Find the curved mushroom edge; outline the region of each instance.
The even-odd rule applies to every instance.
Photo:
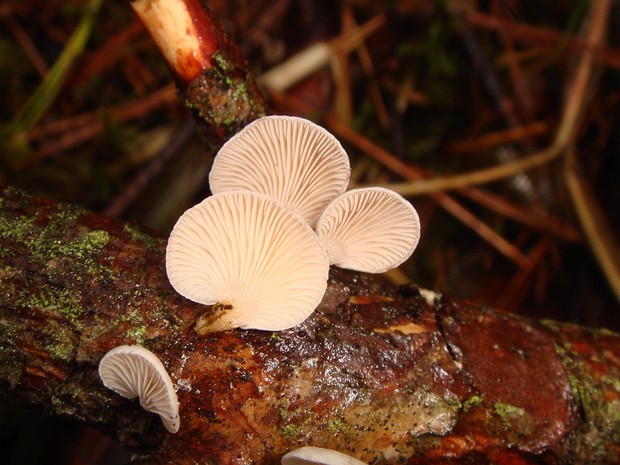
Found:
[[[281,461],[282,465],[367,465],[367,464],[349,455],[332,449],[310,446],[304,446],[289,452],[282,457]]]
[[[399,266],[411,256],[418,244],[421,230],[419,217],[413,205],[398,193],[382,187],[370,187],[349,190],[332,201],[325,209],[317,221],[316,232],[328,255],[331,264],[342,268],[371,273],[382,273]]]
[[[107,352],[100,361],[98,371],[100,377],[105,387],[128,399],[139,398],[140,405],[145,410],[159,415],[164,426],[170,433],[177,433],[180,427],[179,404],[177,394],[169,374],[160,359],[152,352],[140,345],[121,345]]]
[[[298,213],[305,222],[314,227],[321,212],[331,201],[346,190],[351,174],[349,156],[337,138],[324,128],[308,119],[285,115],[271,115],[256,119],[228,140],[218,151],[209,174],[209,185],[214,194],[236,190],[250,191],[269,195]]]
[[[324,128],[309,120],[294,116],[273,115],[260,118],[250,123],[221,147],[215,159],[209,178],[213,195],[184,213],[179,219],[170,236],[166,253],[166,267],[171,284],[180,295],[212,308],[197,320],[196,331],[200,334],[237,328],[279,331],[300,323],[316,309],[321,299],[317,299],[313,308],[300,320],[285,323],[248,323],[236,317],[234,310],[236,303],[226,295],[220,295],[216,292],[206,293],[204,298],[193,296],[183,289],[182,278],[171,276],[168,263],[171,256],[181,254],[188,256],[195,254],[195,249],[190,245],[177,247],[175,236],[177,227],[190,213],[213,197],[233,193],[244,193],[267,197],[279,203],[284,209],[291,210],[313,233],[326,257],[327,267],[325,282],[321,292],[325,292],[329,265],[369,273],[382,273],[399,266],[410,257],[417,246],[420,234],[420,222],[417,212],[411,203],[395,192],[381,187],[346,190],[350,174],[350,164],[348,156],[338,140]],[[214,170],[225,171],[217,166],[229,164],[226,158],[245,157],[239,146],[248,143],[265,144],[255,151],[265,151],[265,147],[275,150],[300,142],[287,140],[282,134],[288,121],[316,132],[318,138],[337,153],[334,158],[346,166],[345,181],[339,179],[337,188],[315,213],[309,217],[301,214],[276,195],[272,196],[264,192],[263,186],[253,185],[252,163],[243,163],[243,177],[234,169],[231,176],[239,178],[241,183],[250,182],[247,186],[228,186],[220,193],[221,187],[212,185],[222,182],[221,174],[214,174]],[[336,225],[328,234],[324,231],[328,216],[353,197],[366,195],[368,193],[377,194],[391,200],[401,209],[397,216],[407,223],[406,234],[396,237],[395,230],[403,230],[402,223],[391,229],[383,211],[375,205],[366,207],[369,211],[348,212],[349,219],[342,225]],[[353,248],[359,235],[367,232],[367,222],[371,222],[381,216],[380,225],[388,224],[376,238],[369,239],[368,235]],[[286,184],[287,178],[280,173],[275,177],[277,188],[283,191],[299,190],[298,184],[304,171],[298,169],[294,175],[293,186]],[[242,262],[244,258],[220,253],[219,265],[233,261]],[[261,159],[261,163],[275,171],[283,169],[277,162]],[[212,229],[226,231],[226,224],[214,224]],[[215,270],[205,270],[205,277],[214,274]],[[304,151],[297,146],[295,151],[298,155]],[[280,138],[273,141],[268,140],[269,135]],[[279,121],[285,122],[280,126],[272,124]],[[306,199],[305,202],[316,202],[316,199]],[[304,178],[304,182],[315,182],[311,179]],[[306,148],[312,145],[300,145]],[[370,247],[371,241],[375,248]]]
[[[184,213],[174,227],[169,239],[166,252],[166,268],[169,280],[177,292],[192,301],[213,306],[197,320],[196,330],[199,334],[236,328],[275,331],[287,329],[304,321],[318,306],[326,290],[329,271],[329,260],[312,228],[293,211],[269,196],[253,192],[233,191],[213,195]]]

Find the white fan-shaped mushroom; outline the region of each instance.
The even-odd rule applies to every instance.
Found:
[[[106,353],[99,363],[99,375],[106,387],[129,399],[139,397],[140,404],[145,410],[158,414],[167,430],[172,433],[177,433],[180,423],[178,408],[178,398],[169,375],[158,357],[147,349],[137,345],[124,345],[115,348]]]
[[[373,273],[381,273],[398,266],[412,254],[419,240],[420,234],[420,224],[418,214],[412,205],[397,193],[384,188],[372,187],[373,188],[353,189],[338,197],[324,210],[317,223],[316,232],[328,255],[331,264],[344,268]]]
[[[294,450],[284,455],[281,460],[282,465],[366,465],[365,463],[353,457],[335,450],[310,446],[305,446]]]
[[[348,156],[338,140],[325,129],[306,119],[287,116],[267,116],[252,122],[223,145],[215,158],[209,178],[211,191],[215,194],[224,192],[240,190],[266,194],[280,201],[300,215],[313,228],[319,215],[326,205],[345,190],[349,181],[350,169]]]
[[[181,294],[191,300],[205,304],[216,304],[211,312],[199,320],[197,327],[199,333],[229,329],[237,327],[270,330],[282,330],[300,323],[308,317],[319,304],[325,291],[329,267],[327,256],[314,232],[298,215],[275,200],[265,195],[239,191],[213,195],[184,213],[174,227],[169,239],[166,256],[167,273],[172,286]]]

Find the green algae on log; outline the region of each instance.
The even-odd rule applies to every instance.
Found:
[[[245,63],[231,59],[224,50],[220,50],[213,55],[213,66],[205,70],[189,83],[178,84],[185,106],[191,110],[201,136],[208,144],[221,143],[252,121],[266,114],[263,98],[259,91],[257,86]]]
[[[599,331],[552,322],[538,322],[444,298],[433,300],[415,286],[392,287],[368,275],[332,269],[325,297],[316,312],[305,322],[281,333],[237,330],[198,336],[193,328],[196,318],[209,310],[181,298],[170,287],[164,271],[165,240],[134,225],[122,223],[74,207],[30,197],[10,187],[0,194],[0,391],[4,399],[22,399],[50,411],[80,419],[116,435],[140,452],[135,463],[277,464],[284,453],[305,444],[339,449],[369,463],[521,463],[618,463],[620,459],[620,335],[603,330]],[[158,354],[179,390],[181,427],[177,435],[166,434],[156,416],[142,411],[136,401],[127,400],[104,388],[96,373],[100,357],[117,345],[138,343]]]

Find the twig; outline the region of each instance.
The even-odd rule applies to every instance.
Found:
[[[494,304],[499,305],[508,310],[519,308],[521,299],[518,298],[519,293],[531,278],[532,274],[549,250],[552,242],[547,238],[543,237],[535,244],[528,256],[531,261],[531,266],[527,268],[521,268],[516,271],[515,274],[508,284],[503,289],[499,298]]]
[[[100,111],[87,113],[70,118],[50,122],[49,124],[35,128],[28,134],[28,138],[31,142],[42,141],[41,146],[33,154],[29,163],[37,163],[51,156],[83,143],[101,134],[105,130],[104,119]],[[174,85],[170,84],[152,93],[139,101],[118,105],[111,108],[108,114],[109,118],[119,122],[124,122],[144,115],[163,105],[178,102],[178,97],[175,90]],[[58,135],[53,141],[45,141],[46,137]]]
[[[143,168],[134,178],[108,205],[104,211],[104,215],[116,218],[121,217],[128,208],[137,198],[165,168],[170,160],[184,147],[195,133],[195,126],[191,119],[186,119],[182,124],[172,135],[169,142],[153,161]]]
[[[578,242],[584,238],[578,229],[547,212],[540,212],[530,209],[525,209],[506,200],[498,196],[477,188],[469,187],[457,190],[460,194],[491,210],[496,212],[505,217],[510,218],[542,233],[546,234],[550,234],[568,242]]]
[[[620,69],[620,51],[606,46],[592,44],[585,40],[568,36],[564,33],[517,22],[513,21],[505,20],[478,11],[472,10],[467,17],[467,21],[474,26],[492,30],[501,30],[503,34],[521,43],[537,45],[546,44],[554,46],[565,46],[567,52],[575,52],[580,53],[589,52],[593,57],[596,62],[609,66],[615,69]]]
[[[447,151],[452,154],[461,154],[486,150],[498,145],[518,141],[525,138],[531,138],[545,134],[549,131],[549,124],[543,121],[537,121],[522,126],[512,127],[472,138],[451,143],[447,147]]]
[[[565,180],[576,212],[591,248],[611,288],[620,303],[620,247],[613,231],[593,192],[592,192],[580,171],[573,147],[565,152]]]
[[[318,42],[286,60],[286,61],[263,74],[256,81],[266,89],[276,91],[283,91],[328,64],[334,53],[333,48],[347,53],[357,47],[369,35],[376,31],[384,22],[384,17],[380,15],[373,18],[362,25],[328,42]]]
[[[15,37],[41,77],[45,76],[49,70],[48,66],[35,45],[27,33],[9,13],[2,18],[7,27]]]
[[[592,82],[591,76],[594,59],[591,53],[586,53],[581,60],[570,85],[566,90],[566,97],[567,101],[564,115],[563,124],[558,131],[557,139],[566,140],[567,146],[565,152],[565,179],[576,212],[579,218],[591,248],[601,267],[611,288],[620,303],[620,247],[609,224],[599,204],[580,171],[576,157],[574,143],[574,130],[583,114],[583,101]],[[610,0],[599,0],[593,3],[590,14],[589,31],[587,37],[587,43],[593,46],[599,43],[603,38],[611,4]]]
[[[193,81],[205,70],[213,66],[213,55],[218,47],[214,29],[210,27],[211,21],[207,17],[207,12],[201,6],[198,0],[134,0],[131,5],[143,23],[178,79],[186,83]]]

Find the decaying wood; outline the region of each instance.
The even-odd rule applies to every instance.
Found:
[[[5,398],[23,400],[54,413],[80,419],[98,427],[139,451],[138,464],[277,464],[282,454],[303,444],[335,448],[371,463],[572,463],[620,463],[620,334],[551,322],[533,321],[422,291],[415,286],[392,287],[368,275],[332,269],[326,295],[316,312],[304,323],[284,332],[230,330],[199,337],[193,328],[197,318],[210,310],[181,298],[168,284],[164,264],[165,239],[131,224],[119,222],[71,206],[31,197],[9,187],[0,194],[0,391]],[[195,113],[206,139],[215,146],[266,110],[243,61],[214,28],[214,51],[195,78],[185,78],[179,87],[189,108]],[[167,434],[156,416],[142,411],[138,405],[104,388],[97,374],[97,363],[108,350],[120,344],[141,344],[159,355],[179,390],[181,425],[178,435]]]
[[[306,444],[336,448],[371,463],[611,463],[620,462],[620,335],[552,322],[533,321],[423,292],[415,286],[391,287],[367,275],[333,269],[324,301],[306,322],[282,333],[237,330],[198,336],[193,327],[197,317],[210,309],[186,301],[174,292],[166,279],[164,262],[165,240],[139,228],[73,207],[27,196],[8,187],[0,197],[0,384],[4,398],[20,398],[56,413],[87,421],[142,451],[137,463],[277,464],[284,451]],[[136,401],[129,401],[104,388],[96,373],[98,361],[108,350],[120,344],[141,344],[158,354],[178,388],[181,425],[178,435],[167,434],[156,416],[142,411]]]

